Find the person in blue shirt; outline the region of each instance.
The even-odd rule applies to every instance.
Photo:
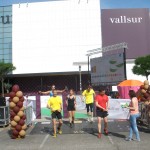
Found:
[[[53,96],[53,92],[55,89],[55,85],[52,85],[51,88],[52,89],[44,92],[40,91],[39,90],[39,94],[48,95],[51,97]],[[65,89],[61,90],[57,90],[56,89],[57,93],[62,93],[67,90],[67,87],[65,87]]]

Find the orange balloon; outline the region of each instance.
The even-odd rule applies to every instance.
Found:
[[[20,110],[22,111],[26,110],[25,109],[24,105]]]
[[[16,94],[17,97],[21,98],[23,95],[22,91],[18,91]]]
[[[20,100],[19,99],[16,95],[13,99],[13,102],[16,103]]]
[[[25,124],[22,126],[22,130],[26,130],[27,129],[27,125]]]
[[[20,121],[20,117],[16,115],[14,118],[14,121],[19,122]]]
[[[17,105],[13,102],[10,102],[9,104],[10,108],[12,108],[16,106]]]
[[[20,117],[21,117],[25,114],[24,113],[23,111],[19,111],[17,115]]]
[[[19,133],[20,136],[23,137],[27,134],[26,133],[24,130],[21,130]]]
[[[12,122],[11,120],[11,125],[14,127],[18,124],[13,120]]]

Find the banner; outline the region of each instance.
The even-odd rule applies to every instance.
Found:
[[[109,105],[110,107],[108,112],[109,114],[108,118],[111,119],[128,119],[129,117],[129,109],[125,108],[122,107],[125,105],[129,105],[130,101],[129,99],[109,99]]]
[[[79,110],[85,110],[86,106],[84,102],[83,103],[82,98],[84,98],[84,97],[80,95],[76,95],[76,108],[77,112]]]
[[[101,57],[91,59],[91,80],[92,84],[96,84],[96,85],[104,83],[114,83],[122,81],[125,79],[124,66],[124,59],[123,52],[119,52],[115,54],[108,55]]]
[[[129,99],[111,99],[110,97],[109,101],[109,105],[110,107],[108,112],[109,114],[108,119],[128,119],[129,115],[129,109],[125,108],[122,107],[125,105],[129,105],[130,101]],[[76,102],[77,106],[76,107],[75,118],[87,118],[86,106],[84,102],[83,102],[81,97],[83,96],[80,95],[76,95]],[[50,109],[47,108],[46,105],[47,107],[47,102],[50,97],[48,96],[40,96],[41,104],[41,117],[51,117]],[[62,98],[62,97],[60,94],[59,96]]]

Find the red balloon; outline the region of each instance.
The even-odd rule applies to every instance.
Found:
[[[14,139],[18,138],[18,134],[17,136],[13,135],[12,134],[11,138]]]
[[[10,120],[13,121],[14,119],[14,117],[10,117]]]
[[[24,97],[21,97],[19,100],[22,102],[24,102]]]
[[[18,85],[14,85],[12,88],[12,91],[16,93],[18,90],[19,92],[19,86]]]
[[[16,125],[15,129],[19,132],[20,131],[22,130],[22,126],[20,125]]]
[[[13,101],[12,98],[9,98],[9,102],[12,102]]]
[[[25,121],[22,119],[17,123],[22,126],[25,124]]]
[[[24,114],[21,119],[24,120],[26,119],[26,115]]]
[[[19,112],[20,108],[17,106],[16,105],[13,109],[14,112],[17,113]]]
[[[144,89],[144,85],[142,85],[141,84],[140,89]]]
[[[10,117],[15,117],[16,115],[17,114],[13,111],[10,112]]]
[[[12,133],[14,136],[18,136],[19,134],[19,132],[15,129],[13,129]]]
[[[22,100],[21,102],[20,100],[18,103],[17,101],[17,106],[20,108],[22,108],[23,104]]]
[[[146,93],[144,93],[144,98],[148,99],[147,98],[150,96],[150,94]]]
[[[145,101],[147,101],[143,96],[140,100],[144,102]]]
[[[15,97],[16,93],[15,95],[15,91],[14,93],[13,91],[9,93],[9,97],[11,98]]]

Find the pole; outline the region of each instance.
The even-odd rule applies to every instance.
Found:
[[[90,63],[90,58],[88,54],[88,84],[90,84],[90,69],[89,71]]]
[[[124,48],[123,56],[124,62],[124,74],[125,80],[127,80],[126,67],[126,48]]]
[[[40,80],[41,88],[40,90],[42,91],[43,89],[43,84],[42,75]]]
[[[79,66],[79,74],[80,86],[80,93],[82,93],[82,84],[81,71],[81,66]]]

